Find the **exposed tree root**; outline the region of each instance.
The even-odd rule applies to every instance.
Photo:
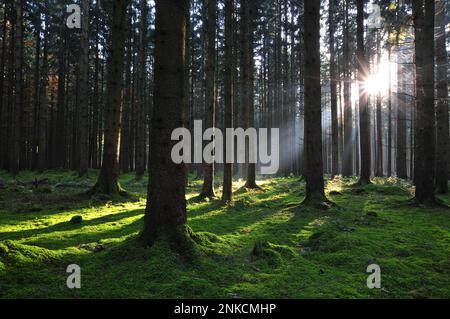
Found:
[[[170,249],[178,255],[182,260],[187,261],[194,261],[198,256],[198,249],[196,241],[196,235],[192,229],[188,226],[184,224],[174,228],[167,229],[160,230],[160,233],[152,233],[146,232],[146,229],[140,234],[139,239],[142,244],[147,247],[151,247],[159,241],[166,241]]]
[[[324,211],[334,208],[339,208],[339,206],[333,202],[329,200],[326,196],[321,194],[319,194],[315,195],[307,196],[301,204],[300,203],[299,209],[305,208],[312,209],[316,209]]]

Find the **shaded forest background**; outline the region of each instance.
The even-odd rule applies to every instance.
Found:
[[[106,59],[110,55],[112,3],[87,2],[88,13],[84,16],[86,28],[70,30],[66,25],[66,8],[72,1],[15,1],[5,0],[1,9],[1,107],[2,147],[0,167],[17,173],[19,169],[36,169],[59,168],[79,170],[82,176],[88,168],[100,168],[102,155],[106,96]],[[287,138],[282,138],[283,174],[301,174],[303,170],[303,63],[303,1],[255,1],[252,48],[254,95],[254,116],[257,127],[281,127]],[[375,1],[382,7],[383,28],[367,29],[366,54],[374,73],[381,55],[388,53],[397,81],[389,84],[392,91],[387,97],[371,96],[371,171],[378,176],[398,175],[403,178],[412,178],[414,174],[414,36],[410,5],[394,1]],[[356,9],[354,1],[337,1],[323,8],[322,25],[322,58],[324,169],[327,173],[340,174],[345,166],[348,175],[359,174],[360,169],[358,108],[355,99],[351,97],[347,122],[345,114],[346,82],[353,86],[356,76]],[[120,152],[120,169],[125,172],[137,170],[136,175],[142,175],[149,157],[148,144],[149,121],[152,112],[154,29],[155,9],[153,1],[128,1],[126,15],[121,147]],[[209,17],[206,2],[191,0],[187,52],[187,122],[205,118],[207,85],[212,81],[206,81],[208,36],[207,22]],[[218,15],[214,23],[214,82],[215,124],[224,128],[224,35],[224,4],[219,0]],[[234,123],[242,124],[241,85],[245,57],[238,53],[246,43],[240,37],[240,8],[233,8],[233,18],[234,106]],[[445,27],[448,23],[448,15],[442,11],[441,26],[436,25],[437,40],[446,39]],[[352,145],[347,145],[348,150],[344,151],[344,123],[350,124]],[[437,57],[441,67],[449,67],[441,49]]]

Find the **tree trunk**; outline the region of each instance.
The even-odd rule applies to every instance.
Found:
[[[128,9],[128,19],[126,31],[127,33],[127,42],[125,79],[125,80],[122,115],[122,124],[120,144],[120,166],[123,172],[126,173],[130,171],[132,166],[132,142],[133,138],[131,121],[132,115],[132,62],[133,50],[132,39],[133,35],[132,28],[132,4],[130,1]]]
[[[338,137],[339,135],[338,130],[337,97],[337,81],[336,62],[335,43],[334,39],[335,33],[335,14],[336,0],[330,0],[329,9],[329,35],[330,57],[330,83],[331,105],[331,115],[332,145],[332,169],[331,173],[333,177],[339,174],[339,142]]]
[[[397,135],[396,133],[397,140],[396,165],[397,177],[404,179],[407,179],[407,163],[406,154],[407,146],[406,135],[407,131],[406,120],[406,106],[404,94],[403,90],[404,72],[403,62],[401,56],[401,49],[399,43],[399,33],[397,33],[397,42],[396,40],[397,48]]]
[[[88,120],[89,122],[89,88],[88,84],[89,78],[88,79],[89,67],[89,16],[90,0],[82,0],[82,19],[81,42],[81,50],[79,63],[78,86],[78,111],[79,115],[78,120],[78,126],[79,132],[78,136],[79,152],[79,176],[83,176],[87,174],[89,159]]]
[[[104,148],[102,165],[98,179],[96,184],[91,192],[97,192],[112,195],[123,193],[119,183],[119,145],[121,121],[121,112],[123,81],[124,53],[126,22],[126,13],[128,0],[114,0],[113,7],[112,37],[110,51],[107,64],[107,84],[106,103],[104,107],[105,130],[104,131]]]
[[[99,126],[100,118],[99,120],[100,94],[99,89],[100,67],[100,51],[99,47],[100,29],[100,24],[99,17],[97,17],[96,22],[95,50],[94,82],[93,96],[92,101],[92,118],[91,147],[91,152],[92,168],[97,169],[100,167],[99,162],[98,150],[100,146],[98,142],[99,130]],[[98,6],[100,5],[97,2],[97,9],[99,10]]]
[[[229,128],[233,128],[233,51],[233,17],[234,5],[233,0],[225,0],[225,124],[224,122],[225,129]],[[224,166],[223,194],[222,199],[226,202],[232,201],[233,193],[232,187],[233,175],[233,164],[227,161],[227,147],[225,147],[224,158],[225,165]]]
[[[306,196],[305,203],[316,203],[326,201],[324,193],[322,147],[321,90],[320,73],[320,2],[316,0],[305,0],[304,5],[304,29],[305,83],[305,133],[306,167]]]
[[[416,76],[417,96],[415,146],[415,179],[416,191],[415,198],[418,203],[423,204],[435,204],[435,162],[436,158],[435,147],[436,132],[435,121],[434,92],[434,32],[435,0],[413,0],[413,11],[415,32],[416,60]]]
[[[136,105],[138,117],[137,116],[136,139],[136,178],[139,179],[144,175],[146,167],[145,154],[146,156],[146,110],[145,112],[146,104],[146,91],[147,69],[147,31],[148,25],[147,20],[148,9],[146,0],[140,0],[141,14],[139,42],[139,48],[138,61],[139,65],[138,70],[138,79],[136,95]]]
[[[14,96],[13,120],[11,139],[12,146],[10,150],[10,172],[15,176],[19,173],[20,165],[20,159],[21,151],[20,153],[21,133],[21,119],[23,104],[23,74],[22,70],[23,54],[23,5],[22,0],[14,1],[14,24],[15,28],[14,39]]]
[[[55,168],[67,168],[68,160],[67,162],[68,149],[67,144],[68,141],[66,133],[67,129],[65,124],[67,121],[66,116],[67,112],[66,107],[67,106],[66,101],[67,96],[66,91],[66,75],[67,61],[66,57],[67,39],[66,28],[63,17],[61,21],[60,34],[60,45],[58,55],[58,73],[56,118],[56,130],[59,134],[54,135],[54,144],[59,146],[59,150],[54,158],[52,155],[52,163]]]
[[[249,0],[248,3],[246,16],[248,25],[246,29],[248,39],[246,49],[248,73],[247,78],[247,98],[245,110],[246,110],[246,128],[255,128],[254,91],[254,38],[255,22],[254,22],[257,9],[257,5],[255,0]],[[250,189],[254,189],[258,188],[256,181],[256,163],[250,163],[250,145],[247,145],[246,149],[247,169],[247,175],[245,187]]]
[[[364,0],[357,0],[357,49],[358,71],[359,101],[360,138],[361,165],[360,170],[360,177],[359,184],[365,184],[370,183],[371,171],[371,154],[370,131],[370,121],[369,102],[367,90],[365,89],[364,84],[368,77],[369,65],[365,54],[364,35]]]
[[[383,156],[383,136],[382,105],[382,99],[381,92],[378,92],[376,99],[376,159],[375,163],[376,163],[375,175],[378,177],[384,177]],[[377,32],[377,59],[378,71],[380,71],[381,53],[381,48],[379,36],[379,32]],[[390,77],[390,72],[389,75]]]
[[[149,180],[147,205],[142,238],[146,245],[151,245],[159,238],[165,237],[173,244],[179,247],[184,244],[185,236],[186,211],[185,188],[185,164],[175,164],[171,158],[171,150],[175,143],[171,138],[172,130],[183,126],[182,110],[184,103],[185,50],[186,24],[188,5],[188,0],[171,1],[163,0],[156,0],[156,34],[154,58],[154,101],[150,140],[150,147],[152,151],[152,159],[149,166]]]
[[[205,82],[206,80],[205,103],[205,129],[215,128],[215,116],[216,108],[215,110],[216,98],[215,94],[216,76],[215,77],[216,69],[216,52],[215,48],[216,44],[216,30],[217,8],[217,0],[207,0],[207,7],[208,15],[207,13],[206,32],[207,46],[206,50],[207,54],[206,61],[206,75]],[[203,168],[203,173],[204,177],[203,188],[199,198],[211,198],[215,197],[214,188],[214,176],[215,172],[214,157],[212,159],[213,163],[204,163]]]
[[[344,74],[344,143],[343,166],[342,172],[343,176],[348,177],[353,175],[353,128],[351,94],[351,81],[350,60],[349,37],[349,23],[348,12],[349,8],[348,1],[350,0],[345,0],[344,13],[344,35],[343,52]]]
[[[49,31],[49,18],[47,12],[45,15],[44,48],[44,50],[41,74],[40,77],[39,102],[38,105],[39,115],[38,154],[37,167],[39,171],[43,171],[44,169],[48,167],[47,146],[47,128],[48,106],[47,92],[48,80],[48,71],[49,65],[48,61]]]
[[[4,95],[5,90],[4,89],[5,67],[5,63],[7,56],[6,52],[7,48],[8,27],[7,20],[8,22],[8,12],[9,10],[8,5],[5,0],[3,7],[4,13],[3,17],[2,32],[3,32],[2,45],[0,60],[0,169],[4,168],[4,154],[6,154],[7,132],[5,132],[3,124],[6,120],[4,115],[7,115],[6,108],[4,102],[6,99]]]
[[[440,0],[438,2],[436,21],[437,26],[436,49],[437,75],[437,152],[436,157],[437,161],[436,166],[436,187],[438,192],[442,194],[448,193],[448,185],[450,164],[449,121],[448,83],[448,60],[446,46],[446,16],[447,18],[445,5],[446,1]]]
[[[392,91],[391,68],[391,46],[389,43],[388,48],[389,73],[388,104],[388,130],[387,153],[387,176],[390,177],[392,176]]]
[[[35,39],[36,43],[35,48],[34,73],[34,77],[33,118],[32,120],[34,123],[32,142],[32,148],[33,146],[31,164],[32,169],[36,169],[37,165],[37,161],[38,153],[40,150],[38,143],[39,135],[39,127],[38,120],[40,109],[39,111],[40,99],[40,85],[41,59],[40,61],[41,53],[41,24],[42,24],[40,8],[38,8],[38,12],[36,16],[34,24],[35,30]]]

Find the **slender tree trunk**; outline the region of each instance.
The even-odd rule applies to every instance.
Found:
[[[407,147],[406,134],[407,130],[406,121],[406,106],[404,94],[403,89],[404,76],[404,72],[403,61],[401,57],[401,49],[399,43],[399,33],[397,33],[397,100],[397,135],[396,133],[397,140],[396,165],[397,177],[404,179],[407,179],[407,164],[406,153]]]
[[[103,160],[99,176],[96,184],[91,192],[97,192],[112,195],[123,193],[119,183],[119,145],[121,122],[121,113],[123,80],[124,55],[126,20],[126,15],[128,0],[114,0],[113,7],[112,37],[109,57],[107,63],[107,91],[106,96],[107,100],[104,109],[105,128]]]
[[[38,13],[36,16],[34,25],[35,27],[35,42],[36,40],[34,67],[35,67],[34,74],[34,93],[33,118],[33,122],[37,124],[40,110],[39,111],[40,101],[40,87],[41,77],[40,79],[41,65],[41,26],[42,22],[40,8],[38,8]],[[39,137],[39,125],[34,125],[33,133],[33,137],[32,141],[33,145],[31,164],[32,169],[36,169],[37,165],[37,160],[39,149],[38,141]]]
[[[305,67],[305,123],[306,167],[306,196],[305,203],[311,203],[316,204],[327,200],[324,193],[322,146],[321,92],[320,71],[320,2],[316,0],[305,0],[304,5],[304,45]]]
[[[10,161],[10,171],[14,176],[19,173],[21,152],[20,148],[21,138],[21,118],[23,106],[23,74],[22,70],[23,54],[23,4],[22,0],[14,1],[14,24],[15,28],[14,39],[14,96],[13,121],[11,138]]]
[[[225,124],[225,129],[229,128],[233,128],[233,51],[233,22],[234,0],[225,0]],[[232,201],[233,193],[232,187],[233,175],[233,164],[227,161],[227,148],[225,145],[224,160],[225,164],[224,169],[223,192],[222,201]]]
[[[126,29],[127,35],[127,40],[125,80],[122,115],[122,124],[120,144],[120,167],[125,174],[131,170],[132,154],[132,142],[133,138],[131,121],[132,115],[132,63],[133,49],[132,40],[133,36],[132,27],[132,2],[129,3],[127,18],[128,20]]]
[[[37,167],[39,171],[43,171],[44,169],[48,167],[48,159],[47,155],[48,151],[47,146],[47,128],[48,106],[47,92],[48,80],[48,73],[49,65],[48,61],[49,31],[49,20],[47,12],[45,15],[44,47],[44,52],[43,57],[42,68],[40,78],[38,112],[39,116],[38,153]]]
[[[383,156],[383,136],[382,105],[382,99],[381,92],[379,92],[376,97],[376,162],[375,176],[379,177],[384,177]],[[379,32],[377,32],[377,58],[378,72],[380,71],[381,55],[381,48],[379,36]],[[389,75],[390,77],[390,72]]]
[[[191,21],[190,17],[191,3],[188,3],[189,9],[187,13],[188,15],[186,18],[186,26],[185,49],[185,84],[185,97],[183,109],[183,126],[192,132],[191,123],[194,123],[191,119],[191,102],[192,96],[191,87],[193,80],[192,76],[193,72],[193,65],[192,61],[193,55],[191,48],[192,37],[191,36]],[[189,174],[191,166],[186,164],[186,179],[185,181],[187,187],[189,183]],[[191,147],[194,145],[191,141]]]
[[[96,169],[100,168],[99,161],[98,150],[100,146],[98,142],[99,130],[99,126],[100,118],[99,120],[100,94],[99,90],[100,68],[100,51],[99,47],[100,29],[100,22],[97,16],[96,23],[95,50],[95,55],[94,78],[94,85],[92,103],[92,127],[91,140],[92,148],[91,146],[92,167]],[[100,10],[99,3],[97,3],[97,9]]]
[[[66,100],[67,96],[66,91],[66,70],[67,64],[66,53],[65,53],[67,45],[66,29],[62,20],[61,23],[62,25],[61,30],[61,41],[58,56],[58,73],[57,96],[56,126],[56,130],[60,134],[53,135],[55,144],[59,146],[59,151],[54,159],[52,156],[52,162],[55,167],[60,168],[67,168],[67,154],[67,143],[68,139],[66,134],[67,130],[65,123],[66,123],[66,116],[67,112],[66,107],[67,105]]]
[[[370,183],[371,171],[371,153],[370,130],[370,117],[368,93],[364,86],[364,84],[368,77],[369,66],[365,52],[364,37],[364,0],[357,0],[357,46],[358,74],[359,96],[360,141],[361,161],[360,179],[358,183],[363,184]]]
[[[78,100],[78,111],[79,115],[78,120],[78,128],[79,132],[78,136],[79,152],[79,176],[83,176],[87,174],[89,159],[88,121],[89,119],[89,88],[88,84],[89,62],[89,16],[90,0],[82,0],[82,18],[81,41],[81,50],[79,63]]]
[[[283,35],[281,43],[282,59],[281,65],[282,69],[282,92],[281,99],[282,97],[281,108],[280,147],[282,155],[281,158],[281,172],[286,178],[289,174],[289,157],[290,147],[288,135],[289,125],[288,115],[289,105],[289,68],[288,45],[288,23],[287,0],[284,0],[283,7],[282,22],[282,33]]]
[[[387,152],[387,176],[390,177],[392,176],[392,91],[391,68],[391,46],[389,43],[388,48],[388,54],[389,68],[388,101],[388,131]]]
[[[215,48],[216,44],[216,30],[217,8],[217,0],[207,0],[207,21],[206,32],[207,46],[206,50],[207,54],[206,61],[206,72],[205,111],[205,129],[215,128],[216,124],[215,122],[216,110],[216,98],[215,94],[216,90],[216,52]],[[214,176],[215,172],[214,157],[212,157],[212,163],[204,163],[203,168],[204,182],[202,191],[200,195],[201,198],[211,198],[215,197],[214,188]]]
[[[248,39],[246,49],[248,73],[247,78],[247,98],[245,110],[246,110],[246,123],[245,128],[255,128],[255,118],[254,99],[255,97],[254,88],[254,38],[255,22],[254,22],[257,9],[257,5],[255,0],[249,0],[248,3],[246,16],[248,25],[246,29]],[[250,163],[250,145],[247,145],[246,149],[247,169],[247,175],[245,187],[250,189],[254,189],[258,188],[256,181],[256,163]]]
[[[4,168],[4,154],[6,154],[6,146],[7,142],[6,135],[7,135],[4,129],[5,115],[7,115],[6,108],[4,102],[7,99],[4,95],[5,90],[4,89],[5,67],[5,63],[7,56],[6,52],[7,50],[8,26],[7,22],[9,18],[8,17],[8,4],[5,0],[3,7],[4,13],[3,17],[2,32],[3,32],[2,45],[0,60],[0,169]]]
[[[437,75],[437,152],[436,157],[437,161],[436,166],[436,187],[438,192],[443,194],[448,193],[448,185],[450,165],[449,119],[448,80],[448,60],[446,46],[446,16],[447,18],[445,5],[447,1],[441,0],[438,1],[436,21],[437,26],[436,49]]]
[[[336,0],[330,0],[329,7],[329,27],[330,65],[330,82],[331,104],[331,111],[332,149],[332,177],[338,175],[339,171],[339,142],[338,138],[339,136],[337,104],[337,80],[336,64],[335,43],[334,39],[335,33],[335,14]]]
[[[150,147],[152,151],[152,159],[149,166],[149,176],[148,197],[142,239],[146,245],[151,245],[159,238],[165,238],[178,247],[183,246],[185,238],[186,209],[185,190],[185,169],[184,164],[175,164],[171,158],[171,150],[175,143],[171,138],[172,131],[182,126],[183,122],[182,110],[185,96],[184,85],[186,21],[188,6],[188,0],[171,1],[163,0],[156,0],[156,30],[154,70],[154,103],[150,139]]]
[[[145,109],[146,105],[146,91],[147,69],[147,31],[148,25],[147,20],[148,9],[146,0],[140,0],[141,14],[139,42],[139,50],[138,61],[139,65],[138,70],[138,79],[136,95],[137,120],[136,135],[137,133],[136,144],[136,178],[139,179],[144,175],[146,167],[145,155],[146,153],[146,113]]]
[[[348,12],[349,8],[348,1],[350,0],[345,0],[344,13],[344,40],[343,47],[344,79],[344,143],[343,166],[343,170],[342,172],[343,176],[348,177],[353,175],[353,128],[351,94],[351,84],[350,61],[349,36],[349,23]]]

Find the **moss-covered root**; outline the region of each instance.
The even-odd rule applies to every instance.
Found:
[[[244,184],[244,188],[252,190],[261,190],[261,188],[255,183],[257,182],[251,181],[247,181],[245,185]]]
[[[118,183],[118,182],[113,185],[109,185],[104,183],[98,182],[84,194],[91,197],[98,194],[107,195],[112,197],[117,196],[125,198],[128,198],[132,196],[131,194],[121,187],[120,183]]]
[[[332,208],[336,208],[339,206],[338,205],[329,200],[324,194],[318,193],[314,193],[306,196],[306,197],[299,207],[304,208],[312,208],[322,210],[328,210]]]
[[[185,225],[181,225],[173,229],[166,229],[161,231],[157,234],[153,234],[151,235],[145,232],[145,229],[140,235],[140,240],[144,246],[150,247],[154,245],[158,242],[166,242],[172,251],[176,252],[182,259],[186,260],[191,261],[195,260],[198,256],[198,251],[197,246],[195,240],[195,234],[189,226]]]

